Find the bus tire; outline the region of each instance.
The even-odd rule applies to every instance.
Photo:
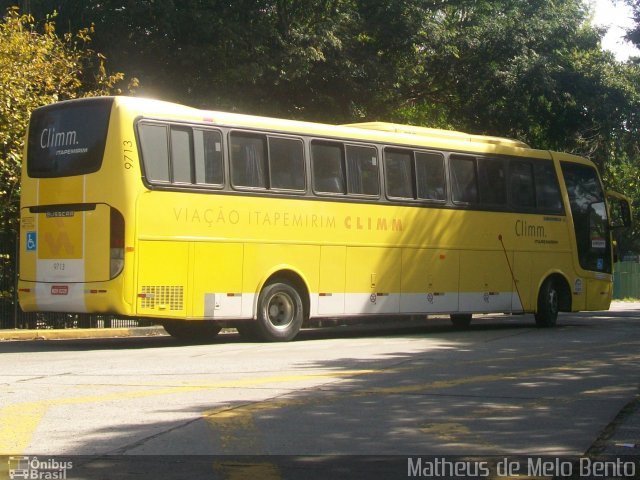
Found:
[[[204,321],[163,321],[163,327],[168,334],[179,340],[189,342],[206,342],[211,340],[217,336],[221,329],[221,327],[215,323]]]
[[[535,317],[536,326],[542,328],[547,328],[554,327],[556,324],[559,310],[560,298],[560,294],[555,282],[552,278],[547,278],[543,283],[540,289],[538,297],[537,310]]]
[[[454,328],[459,329],[465,329],[469,327],[471,323],[472,318],[472,314],[450,314],[450,318]]]
[[[255,324],[256,332],[261,340],[273,342],[283,342],[293,340],[300,331],[304,316],[304,309],[302,300],[298,290],[287,283],[276,282],[265,285],[258,298],[258,319]]]

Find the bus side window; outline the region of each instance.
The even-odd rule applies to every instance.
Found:
[[[138,128],[140,144],[145,173],[147,180],[151,182],[169,182],[169,160],[168,137],[168,129],[166,125],[148,124],[140,123]]]
[[[480,200],[482,204],[502,206],[507,204],[505,165],[503,160],[494,158],[477,158]]]
[[[517,208],[523,208],[528,209],[535,208],[536,204],[533,171],[531,162],[519,160],[511,160],[509,171],[509,185],[511,193],[511,201],[513,206]]]
[[[312,142],[311,146],[312,158],[313,187],[316,192],[345,194],[344,183],[344,162],[343,149],[341,144]]]
[[[536,199],[538,209],[551,213],[563,213],[562,201],[557,177],[554,166],[551,162],[536,162],[534,165],[534,173],[536,188]]]
[[[269,150],[270,184],[271,188],[293,190],[301,191],[305,189],[305,175],[303,147],[302,142],[296,139],[292,139],[277,137],[269,137]]]
[[[450,163],[453,201],[461,203],[478,203],[478,193],[477,182],[474,158],[461,157],[451,156]]]
[[[348,189],[348,193],[375,196],[379,196],[379,182],[377,153],[374,148],[361,146],[347,145],[346,150]]]
[[[214,130],[196,130],[193,131],[194,139],[195,173],[195,180],[197,184],[203,184],[222,185],[224,180],[222,157],[222,141],[220,133]]]
[[[191,148],[192,140],[191,142],[192,131],[190,128],[186,128],[171,126],[171,159],[172,181],[176,183],[192,183],[191,174],[191,167],[192,155]]]
[[[446,200],[445,185],[444,157],[438,153],[415,152],[418,199],[442,201]]]
[[[397,151],[385,149],[384,154],[385,169],[386,189],[387,193],[390,197],[414,199],[413,186],[412,159],[412,153],[409,151]]]
[[[267,153],[265,136],[240,133],[231,133],[231,161],[232,183],[235,187],[267,188],[266,180],[267,176],[266,167]]]

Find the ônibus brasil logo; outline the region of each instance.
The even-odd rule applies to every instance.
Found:
[[[14,480],[63,480],[68,478],[67,472],[73,468],[73,462],[69,461],[62,461],[50,458],[43,460],[38,459],[38,457],[18,456],[11,456],[8,461],[9,465],[9,479]]]

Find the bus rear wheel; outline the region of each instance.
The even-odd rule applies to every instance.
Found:
[[[209,341],[216,337],[222,328],[215,323],[204,321],[166,321],[162,323],[166,332],[173,337],[182,341],[193,342],[204,342]]]
[[[472,314],[450,314],[450,318],[454,328],[461,329],[465,329],[469,327],[471,323],[472,318]]]
[[[535,322],[538,327],[545,328],[554,327],[556,324],[559,310],[560,300],[560,294],[556,285],[553,279],[549,278],[545,280],[540,289],[538,297],[537,311],[535,314]]]
[[[260,339],[264,341],[277,342],[289,341],[296,337],[301,328],[304,315],[303,302],[297,289],[287,283],[275,282],[265,286],[259,295],[258,304],[258,318],[254,328]]]

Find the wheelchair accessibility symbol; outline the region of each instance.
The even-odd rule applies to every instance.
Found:
[[[29,251],[36,251],[37,247],[37,232],[33,231],[29,232],[27,232],[26,237],[26,250]]]

